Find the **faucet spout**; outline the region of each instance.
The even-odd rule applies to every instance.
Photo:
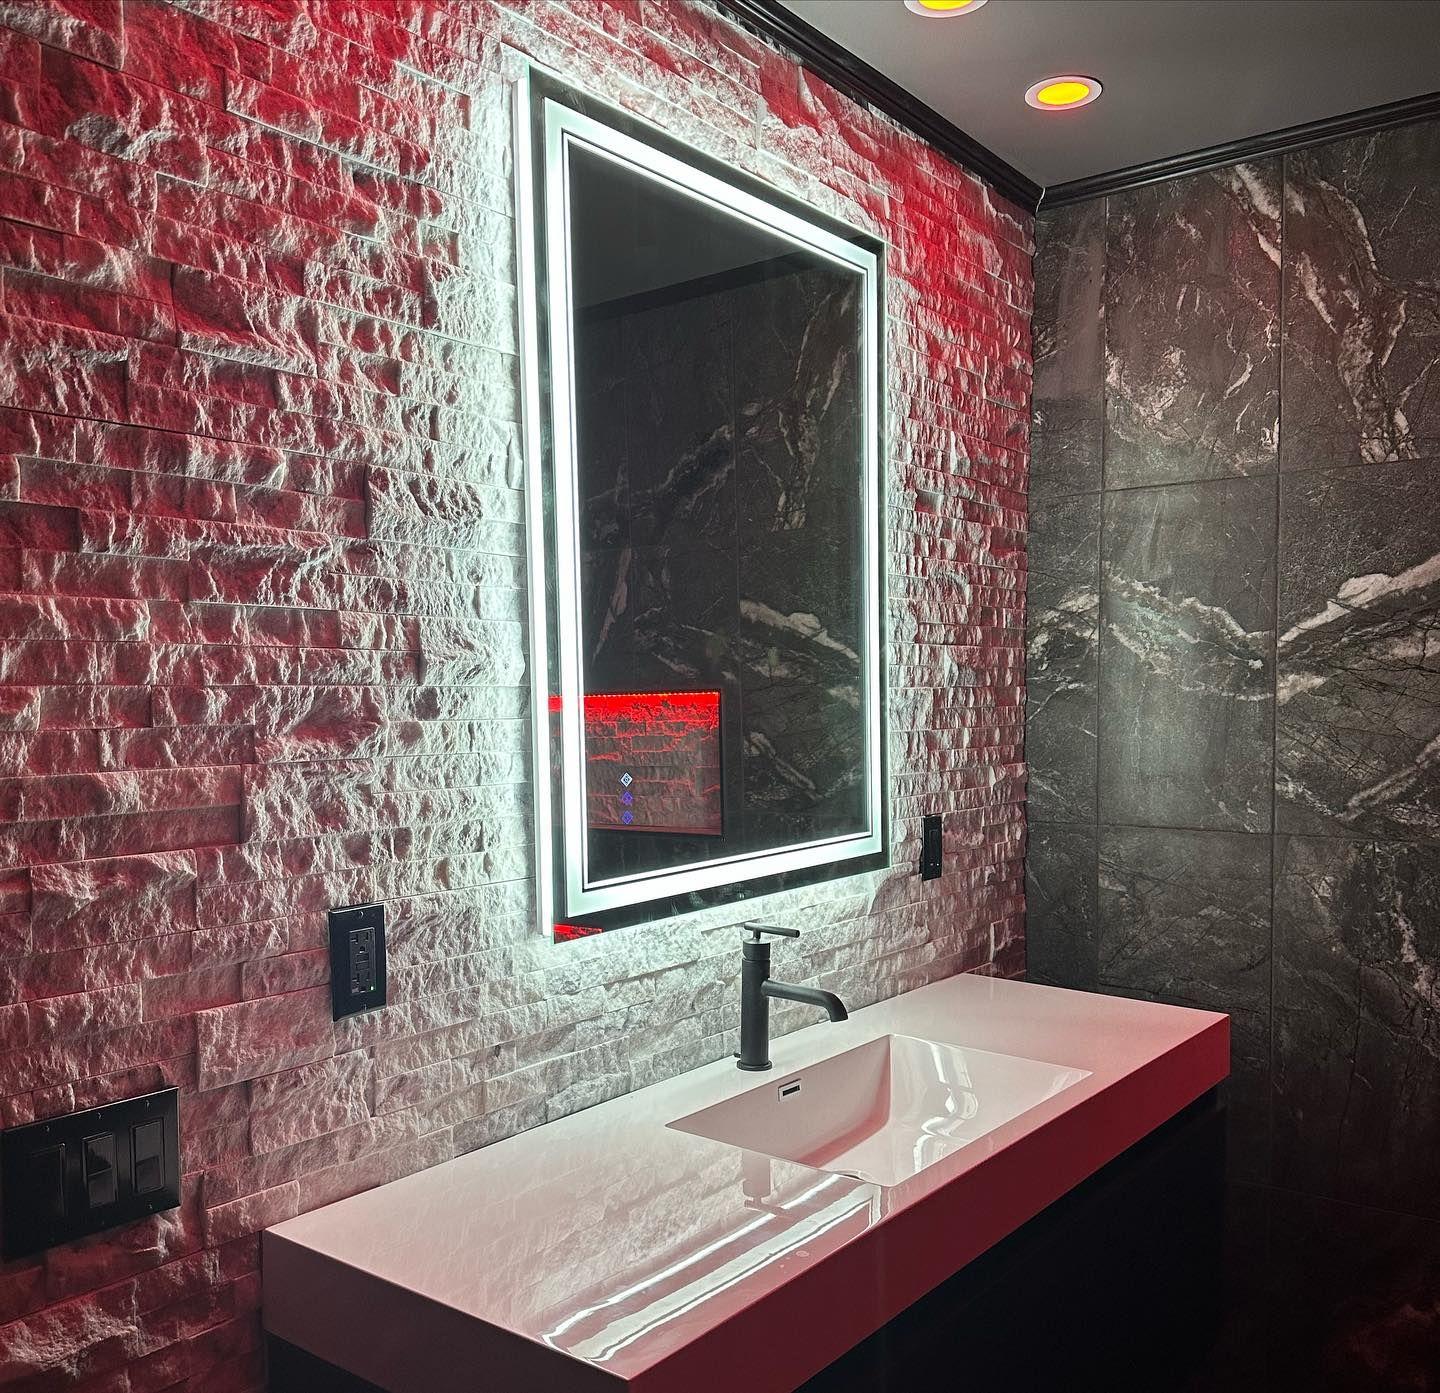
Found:
[[[761,985],[761,992],[767,997],[809,1004],[825,1010],[833,1023],[848,1020],[848,1011],[838,996],[834,993],[826,990],[767,979]]]
[[[749,937],[742,944],[740,1047],[736,1066],[742,1070],[757,1071],[770,1069],[768,1004],[770,999],[782,999],[813,1005],[825,1011],[832,1022],[848,1020],[847,1008],[836,994],[822,989],[777,981],[770,977],[770,944],[763,935],[798,936],[798,930],[750,922],[743,926]]]

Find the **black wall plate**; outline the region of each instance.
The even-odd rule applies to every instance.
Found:
[[[168,1089],[0,1132],[0,1220],[3,1224],[3,1253],[6,1258],[20,1257],[179,1205],[180,1197],[178,1089]]]
[[[923,881],[940,878],[943,870],[943,825],[941,815],[924,815],[922,822],[922,845],[919,871]]]
[[[374,903],[334,908],[328,912],[333,1020],[386,1005],[385,915],[383,904]]]

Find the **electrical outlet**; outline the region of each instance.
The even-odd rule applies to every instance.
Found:
[[[329,913],[332,1001],[334,1019],[383,1006],[386,1001],[384,906],[380,903],[333,908]]]
[[[367,926],[348,929],[349,975],[349,992],[352,997],[366,995],[374,990],[376,981],[375,960],[375,929]]]

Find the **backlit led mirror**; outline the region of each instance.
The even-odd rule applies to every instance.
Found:
[[[518,146],[527,435],[540,916],[561,939],[883,864],[885,851],[880,450],[881,245],[535,72],[521,91]]]

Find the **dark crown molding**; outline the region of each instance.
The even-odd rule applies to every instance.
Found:
[[[1253,160],[1440,116],[1440,92],[1433,92],[1045,187],[1041,186],[889,78],[802,19],[778,0],[711,0],[714,5],[766,39],[784,46],[839,91],[885,114],[953,160],[982,177],[999,192],[1028,211],[1067,205],[1244,161]]]
[[[1040,204],[1045,208],[1062,206],[1240,162],[1262,158],[1440,116],[1440,92],[1434,92],[1249,137],[1046,187]]]
[[[764,37],[780,43],[833,86],[855,100],[879,110],[953,160],[977,174],[1007,198],[1033,213],[1043,195],[1041,186],[870,65],[803,20],[777,0],[714,0],[715,5]]]

